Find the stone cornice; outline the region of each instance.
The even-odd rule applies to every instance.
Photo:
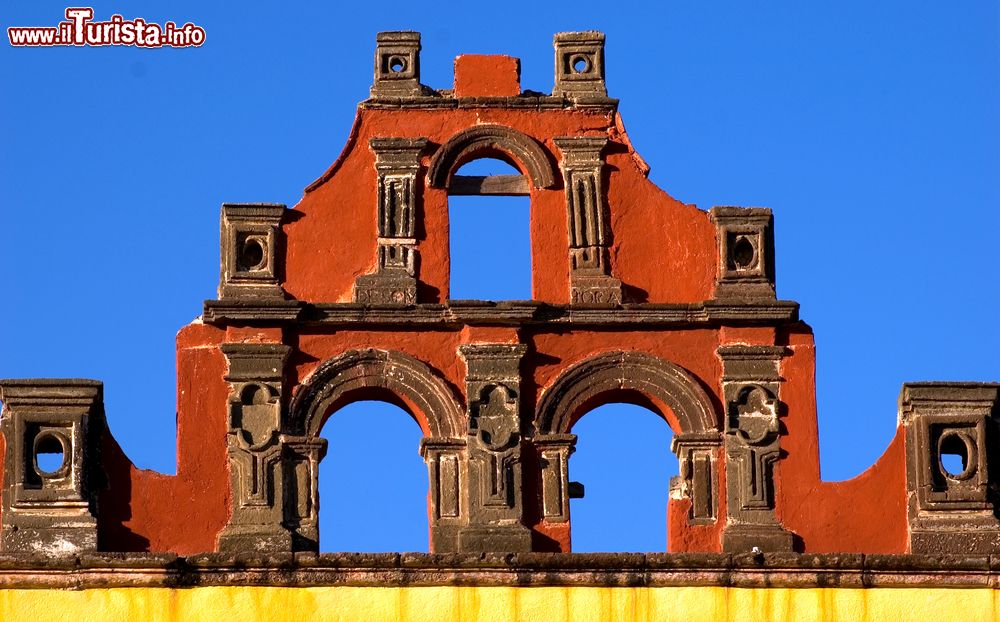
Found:
[[[706,586],[752,588],[772,587],[869,588],[914,587],[933,588],[1000,588],[1000,556],[941,556],[829,554],[784,554],[736,555],[707,553],[605,554],[555,554],[537,553],[472,555],[401,553],[278,554],[266,557],[213,553],[182,557],[169,554],[133,553],[109,553],[59,558],[18,555],[0,555],[0,589],[26,588],[75,589],[122,587],[275,586],[298,587],[346,586],[410,587],[426,586],[571,586],[638,587]]]
[[[222,325],[232,322],[248,324],[300,323],[352,327],[382,326],[417,327],[480,325],[519,325],[571,324],[577,326],[661,328],[699,327],[726,324],[781,325],[798,321],[799,304],[792,301],[706,301],[702,303],[661,304],[655,303],[624,304],[618,307],[591,307],[583,305],[560,305],[528,301],[483,302],[477,301],[451,301],[447,304],[421,304],[402,307],[365,305],[358,303],[307,303],[296,301],[239,300],[234,302],[209,300],[205,303],[203,319],[206,323]]]

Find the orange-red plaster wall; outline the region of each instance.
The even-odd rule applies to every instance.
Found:
[[[715,230],[706,212],[676,201],[645,178],[644,164],[635,156],[619,125],[610,115],[575,111],[461,109],[448,111],[360,109],[346,150],[323,177],[306,192],[284,228],[287,239],[285,290],[293,297],[314,302],[351,302],[356,277],[373,271],[376,253],[376,175],[369,140],[374,137],[425,137],[438,146],[460,131],[476,124],[498,124],[511,127],[543,143],[557,169],[560,154],[552,138],[569,135],[607,135],[612,141],[605,151],[607,163],[606,200],[610,208],[612,272],[626,284],[627,302],[696,302],[711,298],[715,268]],[[561,182],[557,189],[531,189],[531,232],[534,300],[556,303],[568,303],[567,210]],[[450,261],[447,192],[422,185],[422,219],[418,219],[420,301],[441,302],[448,298]],[[492,239],[483,231],[483,244],[501,244],[505,241]],[[427,163],[433,150],[429,148],[423,162]]]
[[[785,455],[777,467],[777,513],[784,526],[802,537],[806,552],[843,552],[902,553],[908,549],[905,467],[905,443],[901,427],[885,452],[876,463],[858,477],[840,482],[822,482],[820,478],[818,434],[815,392],[815,346],[811,330],[802,323],[797,329],[789,332],[786,338],[792,354],[784,359],[781,372],[784,382],[780,391],[788,412],[782,420],[786,432],[781,438],[781,446]]]

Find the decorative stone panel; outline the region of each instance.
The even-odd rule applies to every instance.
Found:
[[[283,436],[284,366],[291,348],[282,344],[231,343],[220,346],[230,365],[226,378],[230,386],[227,436],[232,496],[232,512],[229,523],[220,534],[218,541],[219,549],[225,551],[287,552],[293,550],[292,534],[287,521],[291,512],[285,478],[286,469],[296,467],[287,464],[287,439]]]
[[[375,155],[375,165],[378,175],[377,212],[378,255],[375,273],[358,277],[356,285],[356,302],[373,305],[407,305],[416,303],[417,244],[416,240],[417,176],[420,165],[419,156],[427,144],[427,139],[387,138],[373,138],[369,143]]]
[[[722,540],[723,550],[728,552],[771,551],[789,551],[793,550],[794,536],[777,521],[775,514],[775,489],[774,466],[781,457],[780,441],[781,431],[780,421],[781,407],[779,396],[780,384],[779,365],[786,348],[779,346],[728,345],[717,348],[723,364],[723,393],[726,404],[726,432],[725,436],[727,497],[727,521]]]
[[[280,224],[286,206],[275,204],[224,204],[222,209],[221,228],[221,277],[219,291],[220,299],[283,299],[285,295],[280,283],[280,274],[283,269],[283,255],[280,249]]]
[[[372,98],[395,97],[415,97],[421,95],[419,54],[421,49],[420,33],[411,31],[378,32],[376,39],[374,82],[371,91]]]
[[[520,394],[520,363],[527,346],[502,344],[473,344],[460,346],[459,351],[467,366],[466,384],[469,422],[469,525],[459,532],[459,549],[463,552],[518,552],[531,550],[530,530],[523,525]]]
[[[997,434],[997,421],[1000,416],[1000,384],[935,382],[904,384],[900,397],[900,420],[906,431],[906,460],[911,553],[928,553],[993,554],[1000,550],[1000,523],[997,518],[998,482],[997,472],[1000,453]],[[944,459],[946,455],[953,455],[962,466],[949,468]]]
[[[105,427],[102,383],[90,380],[2,380],[0,384],[0,399],[4,402],[0,425],[6,444],[4,460],[4,487],[2,495],[2,550],[6,553],[30,553],[42,555],[66,555],[97,550],[96,495],[104,480],[100,464],[99,441]],[[60,463],[51,470],[39,460],[44,453],[62,457]]]
[[[715,299],[736,299],[775,300],[774,269],[774,248],[771,210],[766,208],[748,208],[717,206],[710,209],[710,215],[717,228],[717,243],[719,251],[718,270],[715,292]]]
[[[571,300],[573,304],[581,304],[613,306],[621,303],[621,282],[610,275],[609,245],[610,237],[608,230],[602,179],[602,170],[604,163],[601,153],[608,141],[606,137],[560,137],[553,140],[563,154],[561,165],[565,181],[568,221]]]
[[[555,83],[552,95],[568,97],[572,99],[607,98],[605,79],[604,52],[605,38],[604,33],[593,31],[557,33],[554,38],[555,58]]]

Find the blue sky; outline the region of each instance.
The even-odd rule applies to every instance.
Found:
[[[678,198],[706,209],[719,204],[770,206],[775,212],[778,296],[801,302],[801,314],[816,330],[823,477],[841,480],[861,472],[881,454],[896,428],[896,400],[902,382],[920,380],[1000,380],[997,259],[1000,197],[1000,4],[986,0],[955,3],[890,0],[881,2],[653,2],[643,4],[506,2],[500,3],[278,3],[131,2],[93,4],[98,20],[116,13],[157,22],[194,22],[207,30],[206,45],[195,49],[74,48],[16,49],[0,41],[0,258],[5,279],[0,317],[0,377],[89,377],[104,380],[110,428],[133,460],[142,467],[174,472],[174,334],[195,317],[218,284],[218,213],[222,201],[297,202],[302,190],[336,158],[350,129],[356,103],[368,96],[375,32],[399,28],[423,32],[422,81],[450,89],[453,57],[461,53],[505,53],[522,58],[522,87],[546,92],[552,88],[552,34],[565,30],[600,29],[607,33],[607,79],[635,146],[652,167],[650,178]],[[635,417],[654,436],[649,451],[665,453],[666,425],[648,414],[621,408],[584,417],[588,432],[571,464],[573,475],[587,474],[588,499],[574,502],[575,532],[581,548],[662,549],[665,488],[659,483],[676,464],[665,455],[640,464],[634,440],[611,434],[621,417]],[[323,467],[350,490],[326,494],[324,521],[337,495],[392,486],[422,503],[416,427],[401,412],[357,405],[330,420],[328,438],[352,438],[371,417],[386,417],[414,457],[377,483],[349,483],[351,442]],[[325,528],[324,548],[424,548],[426,531],[419,510],[397,520],[398,542],[371,536],[379,531],[357,523]],[[644,482],[650,507],[633,540],[618,542],[602,528],[618,509],[601,492]],[[36,1],[7,1],[0,8],[0,26],[56,25],[67,5]]]

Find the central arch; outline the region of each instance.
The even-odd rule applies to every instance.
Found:
[[[506,161],[518,169],[526,169],[525,173],[535,188],[551,188],[555,186],[557,178],[556,172],[548,154],[534,139],[510,127],[486,124],[472,127],[455,134],[441,147],[431,160],[428,171],[428,182],[431,187],[440,188],[448,187],[451,177],[455,170],[468,161],[477,157],[497,157]]]

